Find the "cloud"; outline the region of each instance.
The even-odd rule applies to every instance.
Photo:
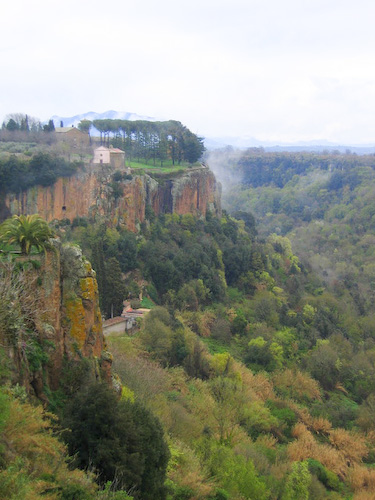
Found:
[[[372,25],[375,6],[364,0],[360,0],[354,5],[351,1],[291,0],[249,0],[191,0],[183,4],[170,0],[145,0],[141,3],[114,0],[106,6],[98,0],[84,1],[66,0],[62,3],[55,0],[15,0],[4,5],[0,29],[0,48],[3,76],[0,81],[0,114],[21,111],[47,118],[54,114],[66,116],[92,110],[116,109],[152,116],[178,119],[201,135],[249,135],[265,140],[294,141],[320,138],[340,142],[356,143],[372,141],[375,131],[372,121],[375,106],[373,54],[375,47],[375,32]]]

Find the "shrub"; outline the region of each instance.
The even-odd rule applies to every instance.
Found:
[[[71,432],[65,432],[65,438],[68,444],[70,453],[75,455],[75,464],[81,468],[94,467],[98,474],[99,483],[104,484],[108,481],[116,481],[116,489],[133,489],[142,500],[163,500],[165,496],[165,491],[163,486],[169,454],[168,448],[164,440],[162,429],[159,422],[150,412],[138,404],[134,404],[125,399],[118,400],[116,394],[105,384],[92,384],[77,393],[66,407],[62,426],[70,428]]]
[[[313,474],[315,474],[320,481],[329,489],[337,491],[340,491],[342,486],[339,479],[336,474],[330,471],[325,467],[318,461],[310,458],[307,462],[308,462],[309,471]]]

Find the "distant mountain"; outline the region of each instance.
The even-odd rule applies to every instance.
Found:
[[[142,116],[135,113],[129,112],[121,112],[110,110],[102,113],[92,112],[92,111],[70,117],[63,117],[55,115],[51,117],[54,122],[55,127],[59,127],[62,120],[64,127],[77,126],[80,121],[84,119],[92,121],[98,119],[118,119],[135,121],[136,120],[140,120],[155,121],[158,119],[152,117],[146,116]]]

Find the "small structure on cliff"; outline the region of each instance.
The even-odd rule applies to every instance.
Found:
[[[75,147],[89,146],[89,136],[75,127],[60,127],[55,129],[55,136],[58,141],[67,143]]]
[[[125,152],[118,148],[114,148],[112,147],[108,148],[104,146],[100,146],[94,150],[94,157],[93,164],[109,164],[116,168],[123,168],[125,164]]]
[[[130,332],[138,326],[137,319],[142,318],[151,310],[146,308],[132,309],[129,301],[124,301],[124,307],[121,316],[117,317],[111,318],[103,322],[103,334],[116,333],[123,333]]]

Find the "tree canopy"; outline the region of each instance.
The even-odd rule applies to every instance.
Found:
[[[171,158],[173,165],[182,161],[186,161],[190,163],[196,162],[202,155],[205,149],[203,143],[203,139],[192,132],[178,121],[170,120],[166,122],[138,120],[134,121],[126,120],[99,119],[92,122],[94,126],[100,133],[102,143],[112,144],[123,149],[126,153],[128,158],[143,159],[154,163],[159,162],[162,164],[167,158]]]
[[[63,424],[72,431],[65,433],[70,453],[75,454],[75,466],[85,469],[93,466],[98,474],[99,483],[104,484],[108,481],[115,481],[117,489],[132,490],[138,499],[147,500],[165,500],[166,492],[163,485],[169,456],[169,451],[164,439],[162,429],[158,420],[147,410],[137,403],[132,403],[128,400],[118,400],[117,395],[105,384],[92,384],[81,389],[72,399],[66,408]]]
[[[15,215],[11,218],[3,222],[0,226],[0,241],[1,241],[7,244],[12,244],[14,243],[20,246],[22,254],[29,254],[32,248],[35,247],[40,251],[46,249],[49,245],[49,240],[53,235],[53,233],[46,221],[37,214],[33,214],[31,215]]]
[[[27,160],[11,154],[8,158],[0,158],[0,193],[5,194],[9,192],[17,193],[27,189],[35,185],[48,186],[54,184],[59,177],[67,177],[76,172],[80,164],[76,162],[68,162],[59,156],[48,153],[37,153]]]

